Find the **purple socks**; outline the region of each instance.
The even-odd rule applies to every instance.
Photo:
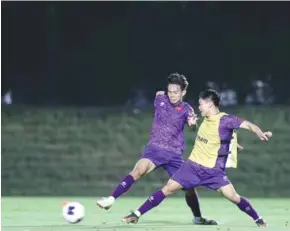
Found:
[[[139,213],[141,213],[136,215],[142,215],[150,210],[155,207],[159,205],[166,197],[162,191],[160,190],[158,190],[149,197],[145,202],[138,210]]]
[[[247,199],[243,197],[241,197],[241,201],[237,205],[239,208],[241,210],[247,214],[251,217],[256,221],[259,217],[259,216],[255,210]]]
[[[116,199],[122,195],[129,190],[129,189],[135,182],[135,181],[131,175],[127,175],[117,186],[114,191],[113,190],[112,196]]]

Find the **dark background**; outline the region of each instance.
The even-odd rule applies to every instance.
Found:
[[[267,145],[246,132],[239,132],[239,143],[246,148],[239,158],[238,170],[229,171],[230,178],[242,195],[262,197],[266,196],[289,197],[290,154],[290,107],[279,104],[290,104],[290,29],[290,4],[285,2],[99,2],[1,2],[2,8],[2,103],[11,105],[2,105],[1,124],[2,192],[6,196],[103,196],[108,194],[119,180],[137,161],[147,142],[152,123],[152,102],[155,90],[166,89],[166,76],[172,72],[182,72],[190,82],[187,99],[195,109],[198,92],[206,87],[208,81],[213,81],[220,88],[225,84],[237,93],[239,106],[235,101],[225,111],[258,124],[263,129],[272,131],[274,135]],[[148,176],[130,192],[130,196],[147,196],[169,179],[165,172]],[[187,129],[185,133],[188,153],[192,148],[195,133]],[[251,106],[241,105],[249,95],[257,101]],[[139,96],[134,99],[132,91],[137,90],[146,94],[147,100]],[[222,94],[222,107],[229,105],[230,100]],[[253,82],[258,81],[267,87],[253,87]],[[8,97],[12,91],[12,102]]]
[[[2,10],[2,93],[12,88],[14,102],[28,104],[103,105],[120,105],[126,101],[132,89],[139,87],[145,90],[150,98],[153,92],[166,86],[166,76],[172,72],[179,72],[187,76],[190,83],[188,98],[195,98],[200,90],[204,88],[207,80],[230,83],[238,92],[239,101],[242,102],[254,79],[261,79],[272,76],[271,84],[276,96],[276,103],[287,103],[290,96],[288,88],[290,81],[290,4],[286,2],[118,2],[1,2]]]

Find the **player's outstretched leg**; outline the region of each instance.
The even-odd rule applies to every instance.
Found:
[[[116,187],[112,193],[110,197],[103,198],[97,201],[97,205],[101,208],[108,210],[113,204],[117,198],[121,196],[130,189],[131,186],[138,180],[153,170],[155,167],[154,163],[148,159],[144,158],[138,161],[135,166],[133,170],[126,176],[123,179]]]
[[[224,186],[217,190],[223,194],[223,196],[230,200],[232,202],[236,204],[240,210],[244,212],[252,218],[258,226],[265,227],[267,226],[266,222],[264,221],[262,217],[260,217],[256,211],[252,206],[248,200],[248,199],[245,198],[240,196],[235,190],[232,184],[231,184]]]
[[[192,212],[194,216],[194,224],[201,225],[218,225],[218,223],[216,221],[212,220],[202,217],[200,208],[198,196],[197,192],[195,188],[192,189],[185,192],[185,197],[187,205],[188,205]]]
[[[182,188],[182,186],[177,182],[171,179],[169,179],[168,183],[160,190],[157,191],[152,194],[139,209],[127,216],[120,220],[126,223],[137,223],[139,219],[141,216],[160,204],[166,197],[176,192]]]

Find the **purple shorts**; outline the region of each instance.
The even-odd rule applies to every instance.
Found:
[[[194,162],[190,160],[187,160],[183,166],[171,177],[171,179],[181,184],[182,186],[185,190],[194,188],[199,186],[203,186],[211,189],[216,190],[223,186],[227,185],[231,183],[226,175],[226,174],[222,169],[210,168],[205,167]]]
[[[153,162],[156,166],[156,168],[161,167],[167,172],[170,177],[174,174],[175,174],[178,169],[184,164],[184,160],[182,155],[172,152],[161,149],[149,147],[146,147],[144,153],[142,154],[140,158],[144,158],[148,159]]]

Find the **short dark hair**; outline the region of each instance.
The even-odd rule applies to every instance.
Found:
[[[203,91],[199,94],[199,98],[204,99],[210,99],[214,104],[214,105],[218,107],[220,104],[220,96],[218,92],[216,90],[212,89],[208,89]]]
[[[186,90],[189,84],[185,76],[181,74],[177,73],[173,73],[168,76],[168,84],[176,84],[180,86],[181,90]]]

